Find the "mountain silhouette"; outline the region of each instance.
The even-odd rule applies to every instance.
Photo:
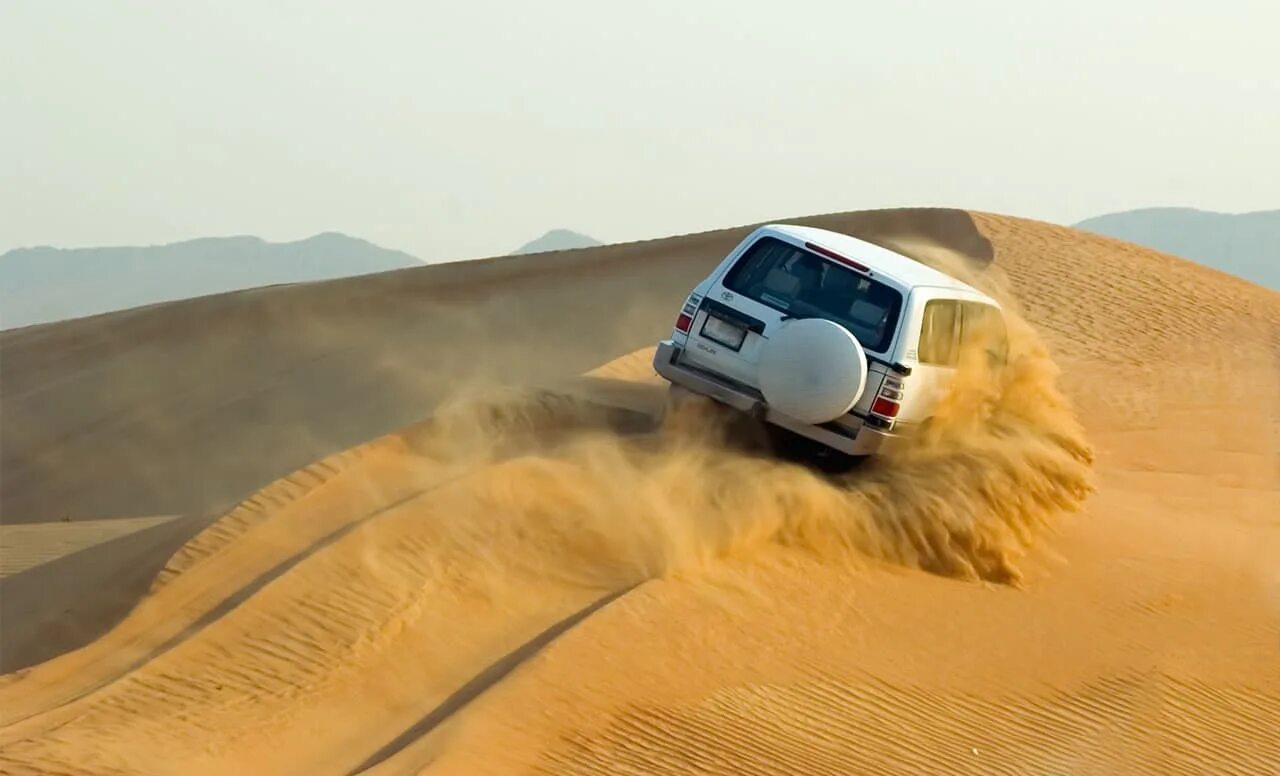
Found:
[[[601,242],[587,235],[565,229],[553,229],[542,236],[525,244],[513,252],[514,255],[564,250],[600,246]]]
[[[1113,213],[1088,219],[1075,224],[1077,228],[1134,243],[1192,260],[1209,267],[1233,274],[1268,288],[1280,290],[1280,210],[1261,211],[1239,214],[1218,213],[1187,208],[1161,207]]]
[[[149,304],[260,286],[338,278],[422,265],[415,257],[339,233],[323,233],[296,242],[272,243],[253,236],[204,238],[158,246],[73,248],[33,247],[12,250],[0,256],[0,330],[92,315]]]

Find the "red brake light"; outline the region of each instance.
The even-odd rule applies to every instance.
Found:
[[[871,413],[888,418],[895,418],[900,409],[899,403],[890,400],[883,397],[877,397],[873,403],[871,409]]]
[[[691,328],[693,320],[692,316],[682,313],[678,317],[675,326],[677,330],[687,334]]]
[[[806,242],[805,247],[811,251],[827,257],[861,272],[869,273],[869,268],[861,264],[847,258],[831,250],[810,242]]]

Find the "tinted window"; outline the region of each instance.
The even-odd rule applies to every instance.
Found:
[[[926,305],[923,313],[918,355],[921,363],[949,366],[954,366],[959,359],[962,348],[972,342],[981,342],[995,359],[1004,360],[1007,341],[1003,318],[997,309],[985,304],[952,300],[931,300]]]
[[[724,285],[731,290],[797,318],[825,318],[843,326],[853,334],[866,349],[881,353],[887,350],[895,328],[901,306],[901,295],[894,289],[845,267],[777,239],[765,237],[753,244],[727,275]]]

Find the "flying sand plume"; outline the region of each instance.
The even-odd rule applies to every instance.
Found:
[[[634,585],[646,579],[691,571],[721,556],[740,556],[771,542],[830,556],[856,554],[957,577],[1005,582],[1018,581],[1014,559],[1058,513],[1076,509],[1090,492],[1091,452],[1066,400],[1056,388],[1057,369],[1036,334],[1017,314],[996,281],[983,277],[985,289],[1002,297],[1008,311],[1008,361],[990,360],[987,342],[976,337],[963,351],[955,385],[927,429],[894,452],[853,473],[833,478],[725,443],[734,419],[706,401],[683,406],[665,421],[657,438],[626,437],[591,429],[571,434],[555,445],[494,462],[469,481],[463,498],[453,504],[449,542],[458,553],[484,559],[484,566],[500,576],[517,569],[604,589]],[[500,438],[521,427],[549,426],[546,413],[578,411],[569,405],[514,403],[460,406],[441,414],[431,446],[452,456],[489,456]]]

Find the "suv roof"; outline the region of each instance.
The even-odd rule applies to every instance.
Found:
[[[915,260],[885,248],[848,235],[817,228],[784,224],[767,224],[762,229],[787,236],[801,242],[811,242],[852,259],[866,263],[875,271],[909,289],[918,286],[940,287],[962,291],[987,299],[987,295],[954,278]]]

